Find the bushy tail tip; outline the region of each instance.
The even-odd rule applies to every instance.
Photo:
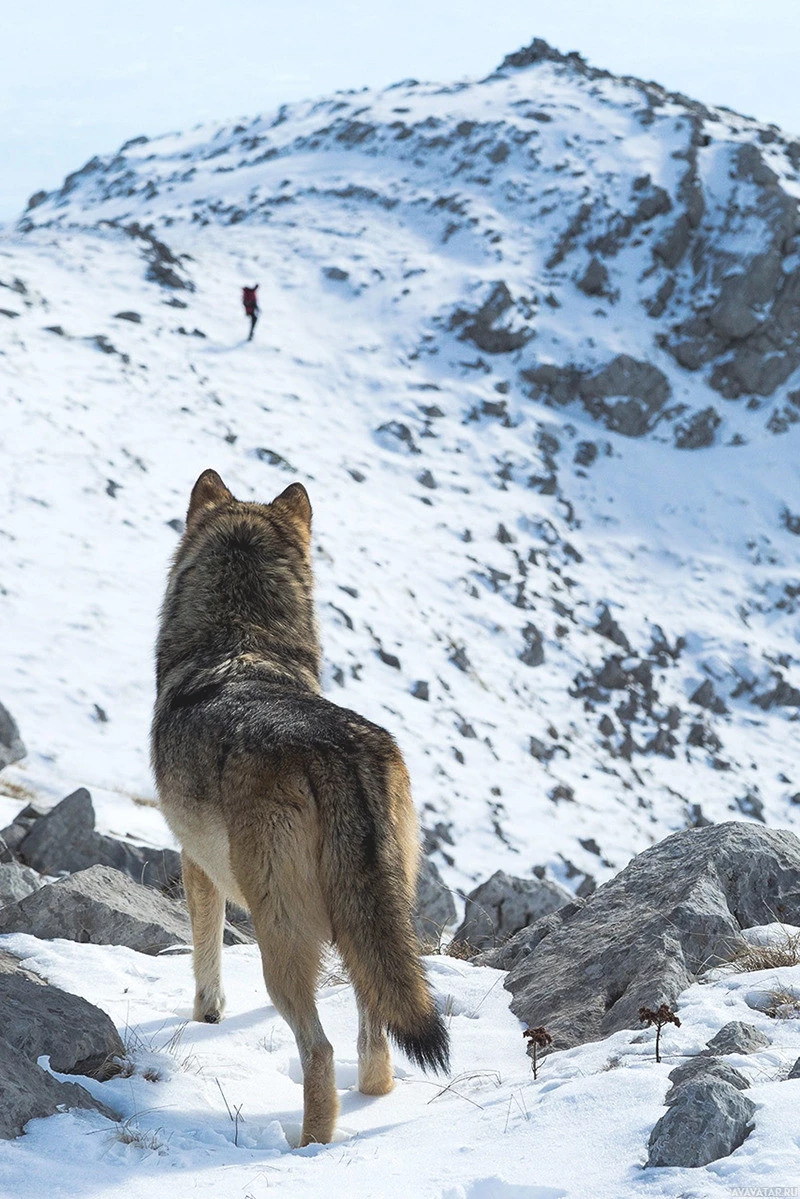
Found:
[[[413,1032],[388,1025],[389,1035],[401,1051],[412,1061],[427,1071],[448,1074],[450,1070],[450,1049],[449,1034],[441,1016],[435,1009],[426,1019],[424,1025]]]

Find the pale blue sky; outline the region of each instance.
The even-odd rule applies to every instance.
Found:
[[[109,153],[130,137],[185,128],[205,120],[266,112],[284,101],[367,85],[385,85],[405,77],[443,80],[488,74],[505,54],[541,35],[562,50],[577,49],[596,65],[657,81],[706,101],[723,104],[800,133],[800,94],[796,85],[800,29],[799,0],[528,0],[407,0],[382,4],[379,0],[138,0],[137,4],[116,5],[102,0],[32,0],[25,11],[13,0],[0,0],[0,221],[16,216],[34,190],[52,188],[95,153]]]

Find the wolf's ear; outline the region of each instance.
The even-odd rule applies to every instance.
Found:
[[[306,545],[310,542],[312,511],[310,501],[305,488],[301,483],[295,482],[285,489],[272,503],[271,507],[290,519],[299,530]]]
[[[191,528],[203,512],[227,502],[231,501],[235,498],[226,486],[217,472],[212,469],[207,469],[199,476],[192,490],[186,521],[187,529]]]

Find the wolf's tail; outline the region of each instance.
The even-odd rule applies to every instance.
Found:
[[[408,1057],[426,1070],[449,1072],[449,1034],[435,1004],[419,955],[419,946],[411,920],[415,877],[416,829],[405,767],[393,742],[380,771],[351,763],[336,779],[327,771],[323,796],[318,793],[324,829],[323,847],[328,905],[336,942],[360,1001],[375,1022],[385,1026],[391,1038]]]

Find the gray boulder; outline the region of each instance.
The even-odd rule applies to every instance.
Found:
[[[719,1031],[707,1044],[707,1049],[703,1051],[704,1055],[715,1055],[736,1053],[749,1054],[769,1046],[770,1040],[759,1030],[754,1026],[748,1023],[737,1021],[732,1021],[722,1027]]]
[[[42,873],[53,874],[64,872],[74,873],[98,864],[110,866],[126,874],[137,882],[160,889],[174,890],[181,882],[180,854],[170,849],[158,849],[130,844],[95,832],[95,815],[90,793],[84,788],[79,788],[64,799],[49,812],[35,820],[19,845],[18,852],[25,863]]]
[[[60,1073],[79,1074],[103,1080],[119,1074],[119,1060],[125,1056],[125,1050],[116,1028],[107,1014],[86,1000],[47,983],[37,975],[21,966],[13,955],[0,951],[0,1009],[3,1014],[2,1035],[6,1043],[34,1063],[42,1055],[49,1055],[51,1068]]]
[[[109,1108],[94,1098],[82,1086],[57,1080],[5,1040],[0,1037],[0,1093],[3,1099],[0,1109],[0,1139],[11,1139],[21,1134],[30,1120],[47,1116],[72,1108],[95,1110],[110,1120],[118,1118]]]
[[[699,1167],[727,1156],[742,1144],[751,1131],[755,1104],[729,1083],[718,1080],[684,1082],[667,1112],[654,1127],[649,1139],[648,1165],[662,1167]]]
[[[531,1026],[544,1025],[554,1038],[554,1048],[570,1047],[605,1037],[623,1028],[639,1028],[639,1008],[672,1004],[701,971],[727,957],[743,928],[771,922],[777,909],[787,923],[800,923],[800,840],[791,832],[735,822],[684,830],[637,856],[620,874],[590,895],[583,906],[552,917],[544,936],[538,924],[517,934],[502,951],[514,963],[504,985],[513,993],[512,1011]]]
[[[96,865],[43,887],[18,903],[0,909],[0,933],[25,932],[43,939],[63,938],[84,943],[123,945],[143,953],[156,954],[175,945],[191,945],[192,937],[189,916],[183,903],[135,882],[123,873],[105,865]],[[227,924],[224,935],[225,944],[247,943],[251,938]]]
[[[750,1084],[746,1077],[739,1071],[721,1058],[696,1055],[681,1064],[670,1072],[669,1078],[673,1085],[667,1094],[664,1101],[667,1106],[671,1106],[675,1101],[683,1084],[690,1081],[724,1081],[739,1090],[749,1089]]]
[[[20,736],[18,727],[12,716],[4,706],[0,703],[0,770],[26,756],[26,750]]]
[[[454,935],[454,941],[465,942],[478,949],[487,949],[572,902],[573,895],[555,882],[534,878],[528,879],[511,876],[502,871],[498,871],[487,881],[467,895],[464,919]]]
[[[790,1071],[789,1070],[788,1079],[795,1079],[800,1078],[800,1056],[794,1064]]]
[[[417,899],[414,917],[414,926],[421,944],[426,947],[439,945],[443,929],[455,922],[457,913],[452,894],[445,884],[436,865],[429,858],[422,856],[417,886]]]

